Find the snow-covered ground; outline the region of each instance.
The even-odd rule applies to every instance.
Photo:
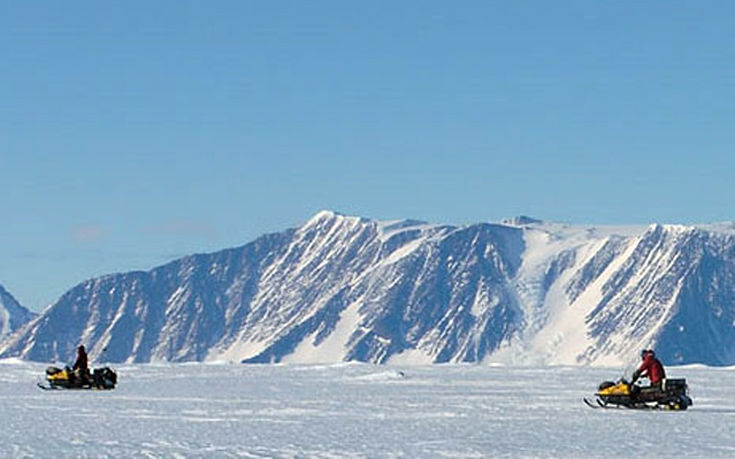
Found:
[[[323,366],[283,365],[216,365],[212,364],[140,365],[119,367],[120,385],[115,391],[40,391],[35,385],[46,365],[13,361],[0,363],[0,414],[4,422],[0,435],[0,457],[315,457],[478,457],[701,456],[735,456],[735,440],[731,433],[735,415],[735,370],[695,367],[669,367],[669,377],[687,377],[695,404],[688,412],[642,412],[623,410],[591,410],[580,399],[594,391],[600,381],[620,376],[619,369],[559,367],[536,368],[447,365],[404,367],[349,364]]]

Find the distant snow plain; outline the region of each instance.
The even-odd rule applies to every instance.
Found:
[[[620,369],[583,367],[513,367],[473,365],[381,366],[348,363],[333,365],[152,364],[118,366],[119,386],[115,391],[42,391],[36,387],[47,365],[14,360],[0,361],[0,402],[3,425],[0,435],[0,457],[326,457],[532,457],[735,456],[735,437],[731,432],[735,417],[735,369],[692,366],[668,368],[670,377],[687,377],[694,406],[686,412],[642,411],[589,409],[581,399],[592,394],[600,381],[620,378]]]

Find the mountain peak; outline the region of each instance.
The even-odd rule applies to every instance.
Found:
[[[523,226],[527,225],[540,224],[544,222],[542,220],[531,217],[524,215],[520,215],[502,220],[503,224],[511,226]]]
[[[0,336],[4,336],[18,328],[33,318],[35,314],[25,308],[0,284]]]
[[[330,219],[344,216],[344,214],[334,211],[326,209],[324,209],[319,211],[309,219],[312,220],[317,220]]]
[[[339,212],[324,209],[319,211],[315,214],[306,222],[304,226],[309,226],[325,222],[339,220],[346,218],[354,218],[359,219],[359,217],[350,217],[343,214]]]
[[[370,219],[362,217],[346,215],[342,213],[330,210],[321,210],[311,217],[303,226],[303,228],[318,227],[318,226],[348,223],[348,224],[365,223],[372,221]]]

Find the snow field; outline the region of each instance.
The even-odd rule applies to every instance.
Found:
[[[619,377],[617,369],[564,367],[536,368],[442,365],[409,367],[375,366],[363,364],[314,365],[215,365],[211,364],[129,365],[118,367],[120,385],[115,391],[42,391],[34,387],[46,365],[18,361],[0,364],[0,412],[5,422],[0,439],[0,457],[209,457],[613,457],[637,455],[672,456],[735,456],[731,425],[735,419],[734,370],[697,367],[669,368],[669,377],[687,377],[695,406],[686,412],[643,412],[624,410],[591,410],[580,399],[591,394],[602,380]]]

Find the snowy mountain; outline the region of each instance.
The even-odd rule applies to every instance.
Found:
[[[495,362],[522,364],[620,365],[636,358],[639,348],[653,346],[666,363],[735,364],[735,230],[732,225],[621,227],[593,227],[546,223],[523,216],[500,224],[480,224],[458,227],[410,221],[381,222],[323,211],[298,228],[264,236],[242,247],[186,257],[147,272],[117,274],[90,280],[74,287],[0,346],[0,356],[45,361],[70,360],[78,343],[87,344],[93,359],[122,362],[227,360],[249,362],[335,362],[353,360],[378,363]]]
[[[0,285],[0,339],[5,337],[36,316],[36,315],[19,304],[15,298]]]

